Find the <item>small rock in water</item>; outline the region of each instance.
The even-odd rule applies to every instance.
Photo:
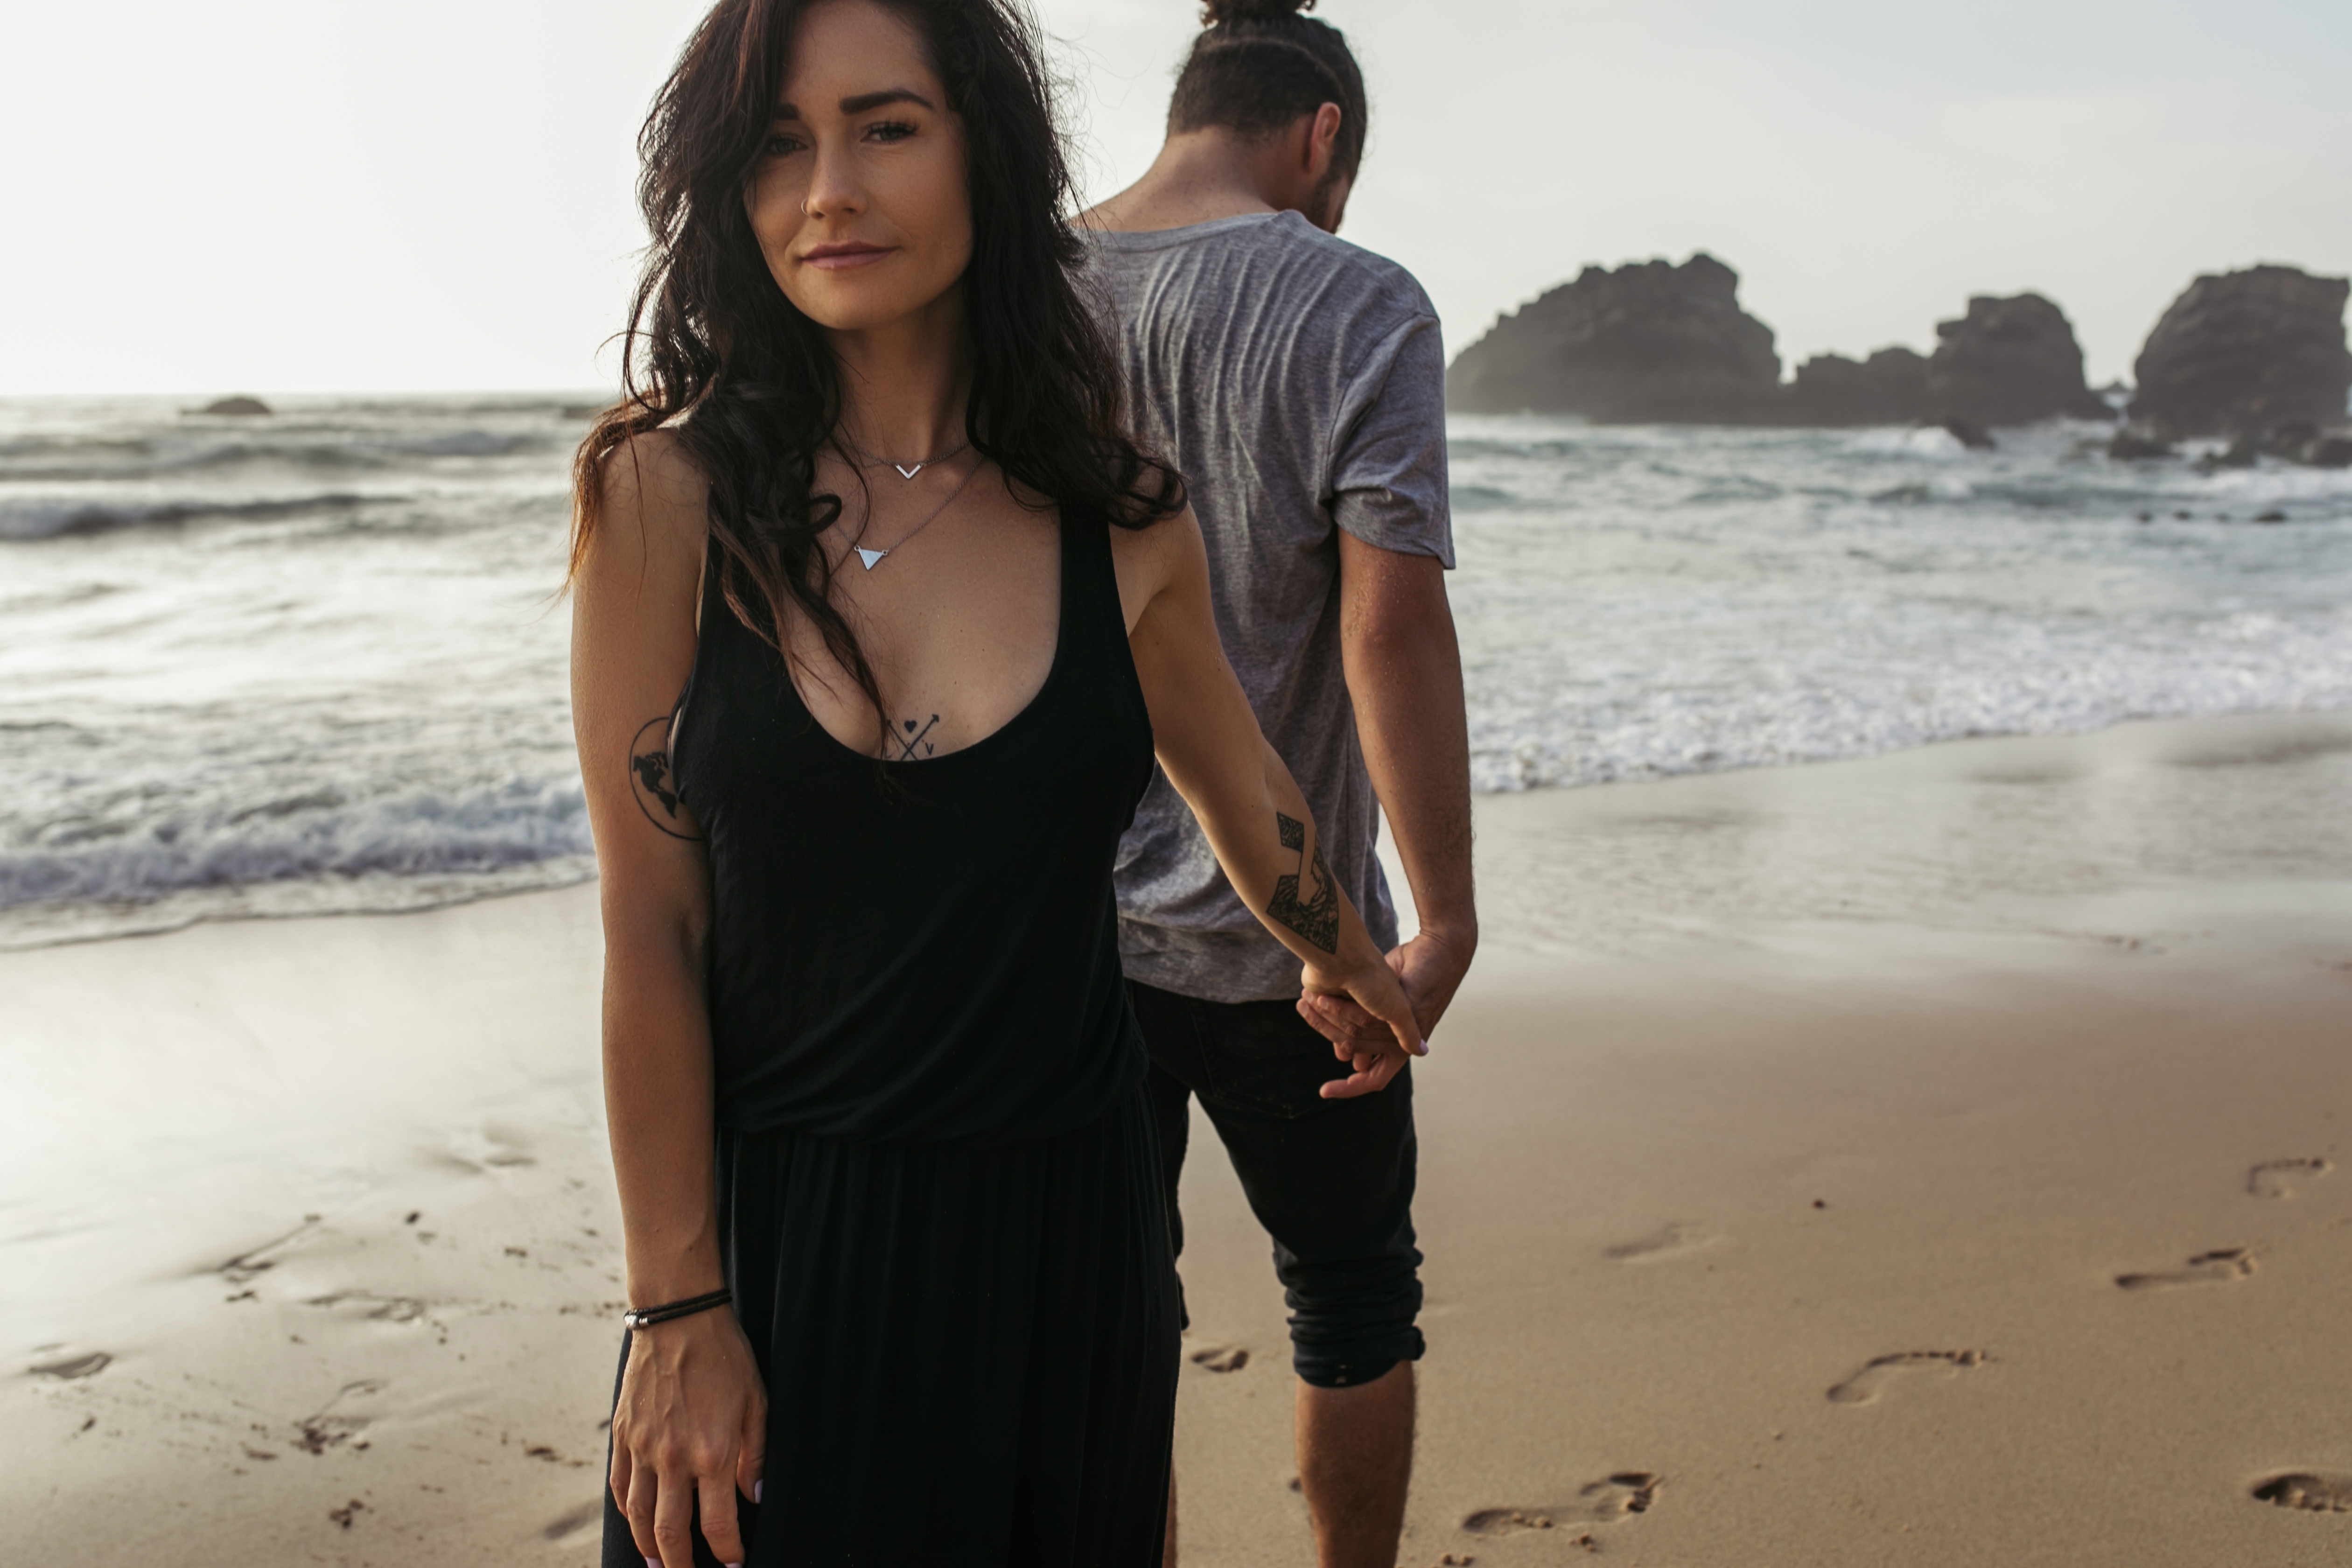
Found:
[[[2352,468],[2352,436],[2334,435],[2318,438],[2305,447],[2298,459],[2308,466],[2328,468]]]
[[[2106,456],[2112,460],[2137,460],[2168,458],[2175,453],[2172,445],[2158,436],[2141,427],[2126,427],[2116,434],[2107,444]]]
[[[2200,466],[2209,469],[2216,468],[2250,468],[2257,465],[2261,452],[2261,443],[2257,436],[2248,433],[2237,437],[2227,448],[2217,454],[2210,454],[2201,460]]]
[[[1990,431],[1980,425],[1965,418],[1951,416],[1939,421],[1940,427],[1949,433],[1966,447],[1972,450],[1994,450],[1998,444]]]
[[[2287,521],[2287,514],[2281,510],[2272,510],[2256,514],[2252,521],[2257,523],[2282,523]]]

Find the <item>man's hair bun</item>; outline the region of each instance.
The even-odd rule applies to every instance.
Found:
[[[1277,21],[1298,13],[1314,9],[1318,0],[1203,0],[1202,14],[1203,26],[1213,26],[1231,23],[1259,21]]]

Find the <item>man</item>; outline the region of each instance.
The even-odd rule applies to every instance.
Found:
[[[1141,181],[1087,214],[1096,280],[1120,340],[1133,418],[1186,477],[1210,552],[1220,633],[1266,734],[1307,795],[1328,864],[1301,863],[1301,898],[1336,880],[1391,953],[1426,1035],[1433,1034],[1475,949],[1466,740],[1459,657],[1442,574],[1451,564],[1439,324],[1424,293],[1402,268],[1335,238],[1365,141],[1366,94],[1343,37],[1283,0],[1223,0],[1179,76],[1163,150]],[[1154,782],[1122,847],[1118,875],[1122,956],[1153,1065],[1150,1084],[1178,1248],[1183,1237],[1176,1198],[1194,1094],[1216,1127],[1274,1249],[1291,1312],[1299,1477],[1324,1568],[1394,1568],[1411,1468],[1421,1287],[1411,1209],[1416,1159],[1410,1072],[1349,1005],[1300,998],[1298,963],[1263,932],[1223,878],[1198,827],[1163,777]],[[1372,843],[1384,807],[1420,917],[1420,933],[1403,946]],[[1324,1087],[1351,1075],[1331,1042],[1351,1040],[1378,1092],[1327,1099]],[[1167,1562],[1176,1562],[1172,1499]]]

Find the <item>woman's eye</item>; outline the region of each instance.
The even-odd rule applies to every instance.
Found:
[[[910,123],[900,121],[887,121],[877,123],[868,128],[868,134],[875,139],[886,142],[895,142],[916,134],[916,127]]]
[[[768,137],[765,146],[766,154],[772,156],[781,156],[802,150],[803,144],[797,137],[786,132],[773,132]]]

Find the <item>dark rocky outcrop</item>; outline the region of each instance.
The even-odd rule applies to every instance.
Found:
[[[2169,458],[2174,455],[2174,447],[2160,436],[2143,427],[2127,426],[2116,431],[2105,448],[2105,454],[2110,459],[2121,461]]]
[[[2330,468],[2352,468],[2352,435],[2336,434],[2316,437],[2298,454],[2297,460],[2313,467]]]
[[[1948,416],[1932,423],[1933,427],[1940,427],[1970,450],[1993,450],[1999,444],[1990,431],[1982,426],[1963,417]]]
[[[1911,424],[1925,416],[1927,360],[1908,348],[1894,347],[1879,350],[1862,363],[1836,354],[1822,354],[1801,363],[1779,400],[1775,422],[1802,426]]]
[[[240,395],[219,399],[200,408],[185,410],[186,414],[195,416],[269,416],[275,412],[260,398]]]
[[[1927,363],[1924,397],[1928,418],[1955,418],[1989,426],[2026,424],[2053,417],[2113,420],[2115,411],[2084,383],[2082,353],[2068,320],[2055,304],[2031,292],[2009,298],[1972,297],[1963,318],[1937,324],[1938,346]]]
[[[1455,359],[1446,376],[1448,405],[1464,412],[1536,412],[1579,415],[1596,422],[1748,423],[1769,417],[1779,395],[1780,365],[1770,329],[1739,309],[1735,271],[1702,252],[1678,267],[1659,259],[1611,269],[1589,266],[1576,280],[1553,289],[1503,320]]]
[[[2231,274],[2201,276],[2169,307],[2150,335],[2137,363],[2132,416],[2174,437],[2243,434],[2299,421],[2319,426],[2342,423],[2352,382],[2352,352],[2347,352],[2343,314],[2351,285],[2346,279],[2315,277],[2291,267],[2263,265]]]
[[[2197,465],[2202,469],[2254,468],[2264,456],[2315,467],[2336,468],[2352,467],[2352,430],[2324,431],[2308,420],[2297,420],[2263,431],[2246,430],[2234,437],[2226,448],[2202,456]]]

